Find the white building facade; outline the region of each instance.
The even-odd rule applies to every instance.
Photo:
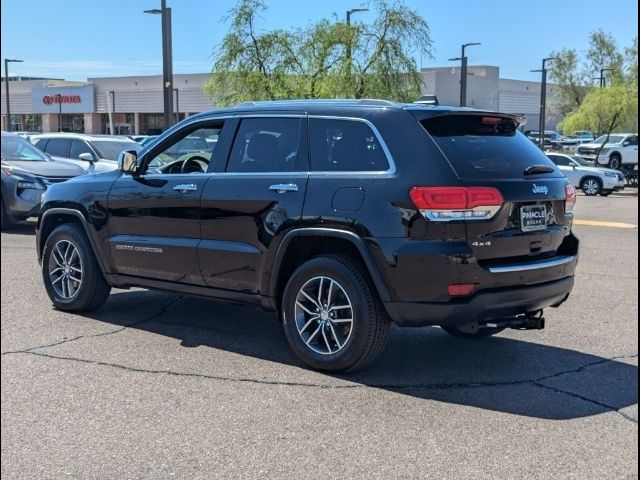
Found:
[[[110,133],[112,122],[115,134],[157,134],[164,130],[162,76],[142,76],[90,78],[85,82],[46,79],[9,81],[12,131],[33,131],[52,132],[59,131],[93,133]],[[540,83],[500,78],[498,66],[470,66],[468,70],[467,93],[467,107],[527,115],[529,129],[537,129],[539,117]],[[192,114],[215,108],[210,98],[202,92],[209,74],[174,74],[174,104],[175,120],[183,119]],[[422,68],[423,93],[437,95],[441,105],[459,105],[460,67]],[[557,121],[553,114],[553,86],[549,86],[547,128],[555,128]],[[1,87],[1,98],[2,130],[8,130],[4,78]]]

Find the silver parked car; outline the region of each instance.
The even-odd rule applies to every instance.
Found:
[[[63,161],[54,161],[23,138],[14,134],[1,132],[1,229],[4,230],[10,227],[16,222],[38,214],[42,195],[51,184],[58,183],[83,174],[85,170],[74,164]]]
[[[30,140],[35,146],[55,159],[61,159],[75,163],[83,168],[88,172],[102,172],[116,170],[118,155],[125,150],[133,150],[138,151],[142,148],[140,144],[125,136],[92,135],[68,133],[51,133],[31,136]]]

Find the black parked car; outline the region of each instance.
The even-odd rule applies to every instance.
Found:
[[[82,168],[69,163],[53,161],[25,139],[14,134],[2,132],[1,137],[1,229],[4,230],[11,227],[14,223],[38,215],[42,193],[53,183],[60,182],[84,173]]]
[[[361,367],[382,352],[392,323],[411,326],[438,325],[451,334],[472,339],[492,335],[506,328],[543,328],[542,309],[562,305],[572,289],[579,242],[571,232],[575,191],[557,167],[519,131],[517,118],[497,113],[374,101],[293,101],[249,104],[192,116],[165,132],[149,149],[122,154],[119,170],[59,184],[47,191],[37,229],[38,252],[46,289],[57,309],[83,312],[103,305],[111,288],[138,286],[256,304],[279,313],[291,348],[308,366],[328,371],[341,371]],[[208,155],[165,156],[186,138],[215,138]]]

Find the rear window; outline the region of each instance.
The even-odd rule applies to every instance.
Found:
[[[53,156],[64,157],[68,158],[69,154],[69,149],[71,141],[70,139],[60,138],[52,138],[47,142],[45,151]]]
[[[454,114],[434,117],[422,120],[421,124],[429,133],[461,178],[525,178],[524,170],[531,165],[543,165],[554,169],[554,173],[545,175],[563,176],[552,161],[518,130],[516,121],[512,118],[493,115],[462,115]]]

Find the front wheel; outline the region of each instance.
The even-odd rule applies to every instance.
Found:
[[[15,225],[15,221],[9,214],[4,204],[4,201],[0,199],[0,207],[1,213],[0,226],[0,230],[4,231],[9,229]]]
[[[594,196],[600,194],[602,190],[602,182],[598,179],[594,177],[587,177],[581,181],[581,190],[588,196]]]
[[[391,323],[376,293],[370,285],[365,274],[359,266],[347,257],[338,255],[316,257],[306,262],[295,271],[286,285],[282,299],[281,312],[286,337],[294,353],[306,364],[315,369],[331,372],[338,372],[357,369],[375,360],[383,350],[388,339]]]
[[[56,308],[66,311],[78,312],[95,310],[104,304],[110,294],[110,288],[103,275],[89,243],[84,233],[77,225],[65,224],[54,229],[47,239],[43,250],[42,261],[42,275],[47,293]]]
[[[609,168],[620,170],[622,166],[622,159],[620,155],[616,153],[615,153],[611,155],[609,164]]]

